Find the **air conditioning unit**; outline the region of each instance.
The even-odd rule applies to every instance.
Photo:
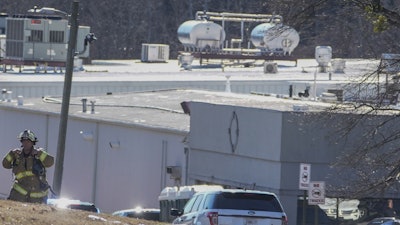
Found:
[[[345,60],[343,59],[335,59],[331,61],[331,66],[334,73],[344,73],[345,64]]]
[[[264,65],[264,73],[275,73],[279,72],[277,70],[277,63],[271,62],[265,62]]]
[[[330,103],[337,102],[338,98],[337,98],[336,94],[327,92],[323,92],[320,97],[320,99],[322,102],[326,102]]]
[[[169,58],[169,45],[159,44],[142,44],[141,61],[144,62],[166,62]]]

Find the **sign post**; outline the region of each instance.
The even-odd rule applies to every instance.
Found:
[[[308,191],[308,204],[311,205],[325,204],[325,182],[323,181],[319,181],[315,182],[311,182]]]
[[[308,190],[309,184],[310,184],[311,176],[311,166],[312,165],[308,164],[301,163],[300,166],[299,187],[299,189],[302,190]]]
[[[306,201],[307,195],[307,191],[310,183],[311,177],[311,165],[309,164],[301,163],[300,166],[299,184],[299,188],[300,190],[304,190],[303,199],[303,210],[302,225],[305,225],[306,223],[306,209],[307,205]]]
[[[316,181],[318,182],[311,182],[308,191],[308,204],[310,205],[314,205],[315,210],[314,214],[315,218],[314,219],[315,225],[319,224],[318,223],[318,208],[319,208],[318,204],[325,204],[325,182],[321,181]]]

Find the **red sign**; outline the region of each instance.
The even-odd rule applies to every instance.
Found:
[[[31,22],[31,24],[41,24],[41,20],[37,19],[32,19]]]

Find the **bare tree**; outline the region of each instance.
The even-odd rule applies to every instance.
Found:
[[[336,1],[318,0],[268,0],[264,1],[254,0],[203,0],[199,1],[185,0],[158,1],[154,0],[116,0],[86,0],[80,2],[79,24],[89,26],[98,39],[90,49],[92,58],[101,59],[128,59],[140,57],[142,43],[153,43],[170,44],[170,58],[176,57],[182,46],[177,37],[177,29],[184,22],[192,19],[196,11],[207,10],[217,12],[250,13],[259,14],[277,14],[283,17],[285,25],[289,25],[298,31],[300,35],[300,43],[293,53],[296,57],[303,58],[314,57],[314,47],[320,45],[331,45],[335,57],[348,58],[352,57],[377,58],[383,51],[395,53],[398,49],[397,41],[400,37],[400,33],[395,25],[399,20],[398,10],[396,1],[390,0],[383,0],[381,5],[377,5],[375,0],[340,0]],[[52,7],[66,12],[70,11],[71,1],[52,1],[46,0],[36,1],[34,5],[29,1],[2,0],[0,6],[0,12],[5,12],[11,15],[24,13],[35,6],[39,7]],[[247,24],[247,34],[258,24]],[[380,33],[374,32],[374,27],[383,28]],[[237,29],[231,25],[227,25],[227,29]],[[230,30],[226,32],[231,35]],[[394,6],[390,7],[393,1]]]
[[[400,113],[398,103],[400,88],[399,78],[400,66],[400,57],[395,58],[399,55],[384,54],[382,60],[370,61],[375,70],[370,68],[370,72],[361,75],[343,87],[346,96],[344,102],[337,104],[328,109],[324,119],[325,123],[345,145],[342,153],[333,165],[333,173],[329,176],[333,179],[342,181],[330,187],[330,193],[336,197],[353,198],[366,198],[389,197],[400,190]],[[337,119],[332,120],[333,116]]]
[[[387,197],[400,190],[400,113],[398,103],[400,88],[399,76],[400,68],[400,55],[385,53],[378,55],[379,59],[371,61],[370,68],[365,68],[365,74],[361,74],[344,86],[345,101],[335,105],[328,109],[324,115],[325,123],[345,145],[342,153],[333,166],[335,172],[330,175],[332,179],[339,179],[343,182],[330,188],[330,193],[339,197],[352,198]],[[351,2],[364,11],[367,17],[371,12],[385,16],[393,16],[390,20],[386,29],[395,29],[399,26],[398,19],[400,10],[394,17],[395,9],[385,9],[383,2],[366,0],[355,0]],[[332,120],[333,116],[337,119]]]
[[[374,24],[376,31],[380,31],[385,30],[390,26],[399,27],[400,23],[400,5],[398,1],[388,0],[350,0],[358,7],[364,9],[367,14],[369,18]]]

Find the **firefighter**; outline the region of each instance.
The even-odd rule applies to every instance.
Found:
[[[23,202],[42,203],[46,203],[48,192],[50,188],[46,179],[46,168],[52,166],[54,163],[54,157],[48,154],[47,152],[40,148],[36,148],[35,145],[38,140],[34,133],[29,130],[25,130],[18,135],[18,140],[22,143],[21,148],[19,148],[9,151],[3,159],[2,163],[4,168],[11,169],[14,176],[14,183],[10,192],[8,199]]]

